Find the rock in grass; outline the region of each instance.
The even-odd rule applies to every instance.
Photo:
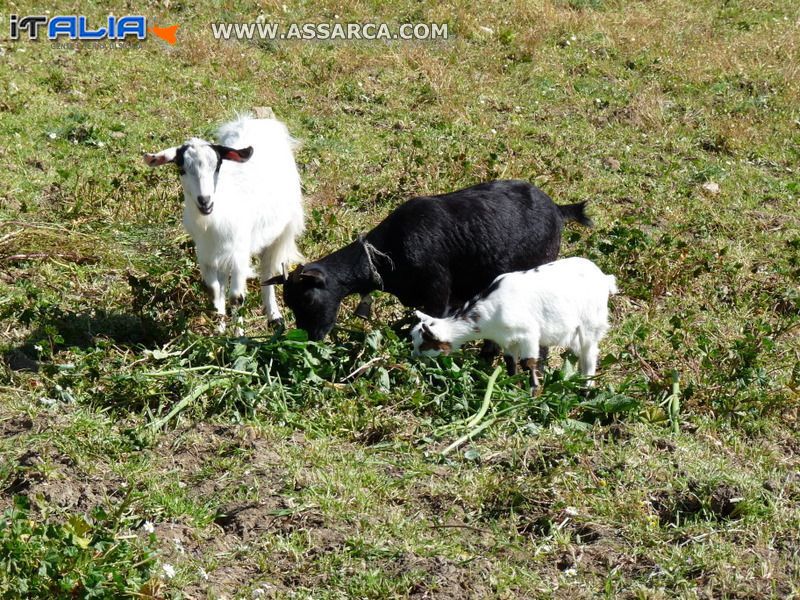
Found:
[[[720,193],[720,187],[718,183],[711,181],[702,184],[702,189],[711,194],[716,195]]]

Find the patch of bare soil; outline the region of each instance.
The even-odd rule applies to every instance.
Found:
[[[548,536],[556,530],[563,531],[570,531],[576,544],[592,544],[605,537],[612,537],[612,532],[600,525],[593,523],[586,517],[567,509],[554,512],[546,508],[541,508],[520,513],[516,525],[517,532],[522,536],[537,537]]]
[[[252,540],[268,532],[288,534],[298,530],[314,530],[324,526],[324,520],[320,512],[313,508],[294,506],[290,499],[275,495],[259,502],[232,504],[220,509],[214,522],[221,527],[225,533],[244,541]]]
[[[196,557],[201,556],[204,540],[200,538],[196,530],[190,526],[180,523],[163,522],[154,525],[154,533],[160,552],[161,560],[165,562],[174,561],[185,555]],[[147,537],[147,533],[141,528],[138,533],[142,537]]]
[[[273,443],[251,426],[199,423],[165,434],[154,449],[158,469],[179,472],[189,495],[215,503],[233,490],[257,490],[258,501],[222,502],[210,531],[202,531],[177,523],[155,524],[155,534],[165,561],[180,562],[180,555],[195,558],[215,556],[216,568],[183,592],[188,597],[228,597],[255,584],[267,597],[312,583],[311,575],[298,572],[306,560],[316,555],[336,551],[344,545],[346,536],[325,523],[320,511],[313,507],[297,505],[285,491],[298,489],[297,474],[289,475],[283,456],[273,449]],[[285,536],[296,532],[307,534],[310,546],[302,560],[294,555],[275,553],[267,572],[261,571],[264,567],[240,554],[261,545],[268,536]],[[295,434],[291,442],[297,446],[306,443],[302,434]],[[220,461],[233,466],[219,469]]]
[[[199,423],[190,428],[173,432],[162,440],[155,449],[162,468],[180,472],[183,480],[189,484],[191,494],[201,498],[212,498],[227,490],[243,488],[265,490],[269,493],[286,488],[287,474],[283,457],[273,450],[269,441],[265,439],[252,427],[236,425],[214,425]],[[231,471],[224,470],[214,473],[213,467],[208,470],[214,474],[206,477],[201,475],[208,466],[221,459],[235,457],[242,468]]]
[[[678,525],[692,519],[703,518],[720,521],[737,517],[738,504],[742,497],[742,491],[730,484],[720,483],[708,489],[697,482],[691,481],[686,490],[672,491],[660,491],[650,495],[650,503],[657,515],[662,526],[673,525]]]
[[[14,495],[24,495],[35,501],[40,500],[50,505],[75,512],[89,513],[94,508],[112,498],[120,495],[124,482],[112,474],[103,472],[89,473],[84,472],[69,458],[54,448],[48,447],[40,450],[28,449],[18,457],[14,475],[0,492],[0,504],[10,505]],[[38,503],[32,502],[34,506]]]
[[[472,561],[467,565],[460,565],[449,559],[442,557],[421,557],[407,552],[392,565],[388,565],[386,570],[397,575],[412,573],[416,574],[420,580],[409,592],[409,597],[419,599],[426,598],[442,600],[449,599],[484,598],[492,595],[492,587],[489,581],[490,565],[488,560],[482,558]]]
[[[204,583],[198,583],[182,590],[184,598],[189,599],[220,598],[231,598],[238,592],[250,586],[253,582],[258,580],[259,572],[255,566],[241,561],[221,566],[208,575],[208,581]],[[274,595],[262,596],[267,598],[274,597]]]
[[[19,414],[0,420],[0,437],[4,438],[8,438],[15,435],[29,431],[34,428],[34,421],[26,414]]]

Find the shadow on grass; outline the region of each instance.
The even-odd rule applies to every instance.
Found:
[[[23,343],[5,352],[3,358],[11,370],[35,372],[39,370],[40,361],[53,356],[60,351],[69,348],[85,350],[95,346],[102,341],[109,341],[118,346],[142,349],[162,346],[186,327],[186,315],[172,315],[170,320],[156,320],[148,315],[100,310],[89,310],[81,312],[57,310],[51,312],[28,337]]]

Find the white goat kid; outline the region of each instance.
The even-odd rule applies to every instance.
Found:
[[[579,369],[584,376],[591,377],[595,374],[599,343],[609,328],[607,307],[609,295],[617,293],[615,276],[606,275],[589,259],[574,257],[560,260],[526,271],[508,273],[497,277],[487,289],[450,316],[443,318],[434,318],[417,311],[420,322],[411,331],[415,355],[433,356],[455,350],[469,340],[488,339],[503,347],[509,374],[516,374],[518,361],[531,372],[532,392],[539,386],[536,370],[540,347],[559,346],[570,348],[579,358]]]
[[[260,255],[260,276],[263,281],[281,272],[282,265],[302,261],[295,241],[305,228],[300,181],[293,154],[294,142],[283,123],[273,119],[255,119],[244,117],[219,127],[216,145],[194,137],[182,145],[144,156],[144,162],[152,168],[173,162],[178,167],[184,195],[183,225],[194,241],[201,275],[211,295],[215,309],[220,316],[219,331],[225,331],[226,289],[237,321],[236,335],[242,334],[237,312],[245,297],[247,277],[252,277],[251,259],[253,255]],[[261,288],[263,305],[270,324],[280,324],[282,318],[272,285]]]

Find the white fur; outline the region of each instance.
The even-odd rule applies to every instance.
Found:
[[[292,151],[295,144],[284,124],[277,120],[243,117],[218,128],[217,144],[237,149],[253,147],[252,157],[246,162],[222,161],[219,172],[215,174],[216,155],[206,141],[196,138],[186,141],[184,156],[185,174],[180,176],[185,198],[183,220],[184,226],[195,242],[196,254],[203,279],[210,290],[216,311],[224,318],[226,289],[229,298],[240,302],[245,296],[247,278],[254,276],[251,266],[251,256],[260,255],[260,275],[263,281],[281,272],[282,263],[290,264],[302,260],[294,241],[304,230],[304,217],[300,180]],[[262,287],[263,306],[270,321],[282,318],[273,286]],[[145,155],[145,161],[152,167],[174,160],[176,148],[172,148],[154,155]],[[199,210],[197,199],[200,195],[210,197],[211,214],[204,214]]]
[[[513,357],[515,361],[538,357],[540,347],[559,346],[570,348],[579,358],[580,372],[589,378],[595,374],[599,342],[608,330],[608,295],[618,293],[614,276],[606,275],[589,259],[574,257],[556,261],[531,270],[500,275],[495,281],[500,286],[485,297],[467,304],[463,310],[451,316],[439,319],[417,312],[421,321],[412,331],[414,354],[437,355],[439,350],[419,351],[423,341],[423,325],[427,327],[437,341],[449,343],[454,351],[466,342],[478,339],[489,339],[501,346],[506,355]]]

